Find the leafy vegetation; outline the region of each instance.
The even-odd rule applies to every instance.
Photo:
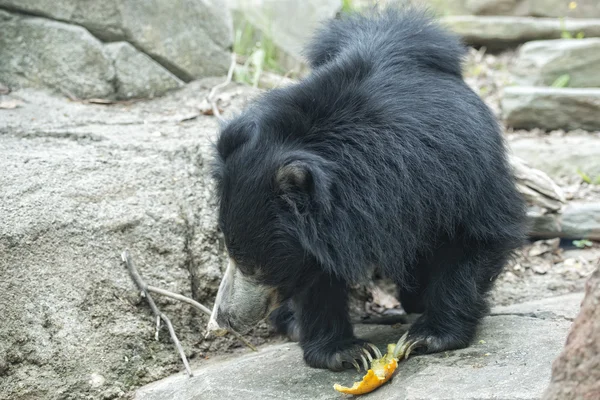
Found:
[[[560,76],[551,84],[552,87],[557,88],[562,88],[567,87],[570,80],[570,75],[568,74],[564,74]]]
[[[575,247],[582,249],[593,246],[593,242],[589,240],[584,239],[582,240],[575,240],[572,242]]]
[[[235,70],[234,77],[235,81],[257,86],[261,75],[266,70],[280,74],[284,73],[284,69],[280,64],[278,60],[280,55],[271,35],[267,32],[259,32],[252,24],[244,20],[236,30],[233,51],[244,59],[244,65]]]
[[[578,174],[581,178],[583,182],[590,184],[600,185],[600,175],[599,175],[594,178],[590,177],[588,174],[583,171],[579,169],[576,170]]]

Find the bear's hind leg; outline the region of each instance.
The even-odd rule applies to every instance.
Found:
[[[500,247],[481,246],[476,243],[459,246],[455,243],[450,243],[429,261],[428,269],[431,277],[424,294],[425,311],[415,322],[399,341],[395,351],[396,355],[408,357],[410,353],[432,353],[467,347],[474,337],[479,322],[488,311],[486,296],[491,287],[496,276],[500,273],[510,254],[510,250]]]
[[[293,297],[296,318],[300,328],[300,343],[304,353],[304,359],[308,365],[318,368],[325,368],[336,371],[354,367],[358,369],[362,366],[366,371],[369,367],[369,361],[374,357],[381,357],[379,350],[373,345],[354,336],[347,308],[348,294],[347,284],[332,276],[323,273],[314,283]]]
[[[300,339],[300,328],[294,313],[292,301],[288,300],[276,309],[269,315],[269,319],[272,325],[278,333],[287,336],[291,341],[298,342]]]

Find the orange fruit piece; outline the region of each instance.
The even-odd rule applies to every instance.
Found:
[[[335,384],[333,389],[346,394],[359,395],[371,392],[381,386],[391,378],[397,368],[398,360],[393,355],[395,345],[391,343],[388,347],[388,353],[384,356],[382,358],[373,360],[371,367],[360,382],[355,382],[352,387],[347,387]]]

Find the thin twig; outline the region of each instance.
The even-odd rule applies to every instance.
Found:
[[[200,303],[192,299],[182,295],[175,293],[171,292],[167,290],[151,286],[147,286],[148,291],[169,297],[186,303],[196,308],[204,313],[210,317],[212,311]],[[237,332],[230,329],[229,332],[253,351],[258,351],[256,347],[247,340]]]
[[[231,57],[231,62],[229,70],[225,81],[213,87],[209,93],[207,97],[207,102],[212,106],[213,115],[223,122],[220,112],[216,103],[216,99],[214,98],[217,93],[217,91],[225,87],[230,84],[232,79],[236,64],[236,55],[233,51]]]
[[[198,309],[210,317],[212,311],[200,303],[188,297],[163,289],[148,285],[147,288],[148,291],[169,297],[189,304]]]
[[[150,295],[147,285],[141,277],[136,269],[132,259],[130,258],[129,251],[125,250],[122,254],[122,259],[126,266],[132,279],[140,291],[144,293],[146,299],[151,309],[155,316],[163,320],[167,326],[172,340],[174,343],[178,351],[187,372],[188,376],[192,377],[193,375],[181,344],[168,317],[159,310],[154,301]]]

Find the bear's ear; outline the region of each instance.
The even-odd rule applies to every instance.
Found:
[[[330,203],[330,163],[319,156],[305,152],[291,152],[281,163],[276,171],[275,182],[277,188],[282,197],[299,212],[305,212],[311,203],[317,205],[324,211],[328,210]]]
[[[287,193],[291,191],[297,190],[308,193],[311,189],[313,181],[308,165],[301,161],[294,161],[280,167],[277,172],[276,179],[278,187],[282,192]]]

